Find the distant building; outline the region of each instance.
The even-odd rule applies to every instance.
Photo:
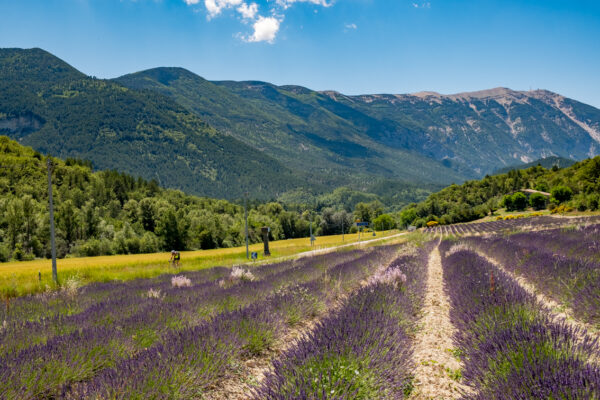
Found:
[[[532,189],[520,189],[522,190],[518,190],[523,193],[528,197],[535,193],[538,193],[546,197],[550,197],[552,195],[549,193]]]

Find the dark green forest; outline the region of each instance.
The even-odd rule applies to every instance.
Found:
[[[86,256],[164,251],[174,249],[185,250],[238,246],[244,244],[244,204],[184,194],[181,190],[163,189],[156,180],[147,180],[111,170],[94,172],[89,161],[51,158],[58,256],[63,257],[69,255]],[[49,239],[49,222],[46,157],[29,147],[25,147],[4,136],[0,136],[0,261],[23,260],[50,256]],[[355,218],[378,223],[381,229],[395,227],[390,215],[383,214],[383,204],[372,197],[346,198],[353,193],[340,189],[330,199],[311,208],[299,204],[287,206],[274,202],[249,201],[249,237],[251,244],[260,241],[260,228],[268,225],[271,229],[271,240],[309,236],[310,221],[317,235],[340,234],[343,224],[346,234],[355,228],[351,226]]]

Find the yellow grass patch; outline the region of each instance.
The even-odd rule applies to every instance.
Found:
[[[170,252],[160,253],[73,258],[57,259],[57,266],[59,281],[75,275],[85,283],[98,281],[123,280],[154,277],[166,273],[171,273],[188,270],[197,270],[217,266],[229,266],[247,262],[245,246],[241,247],[181,252],[181,267],[176,270],[169,265]],[[4,263],[0,264],[0,291],[4,291],[9,288],[15,289],[19,295],[33,293],[45,290],[46,286],[52,286],[51,275],[51,261],[47,259]],[[346,234],[342,242],[342,235],[325,236],[317,237],[314,248],[310,246],[309,238],[293,239],[270,242],[271,259],[279,257],[292,256],[301,252],[358,242],[358,234]],[[374,238],[371,233],[361,235],[361,240],[368,240],[391,235],[399,232],[395,231],[378,232]],[[250,251],[256,251],[259,255],[259,261],[266,258],[262,256],[263,244],[250,244]],[[41,272],[42,279],[40,283],[37,274]]]

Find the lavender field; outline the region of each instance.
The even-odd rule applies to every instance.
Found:
[[[600,345],[597,339],[600,325],[600,261],[597,250],[600,225],[596,219],[561,219],[545,217],[428,229],[428,234],[404,244],[355,249],[256,266],[218,267],[199,271],[124,282],[96,283],[82,287],[67,281],[62,290],[15,299],[0,315],[0,399],[9,399],[397,399],[460,398],[469,399],[600,399]]]

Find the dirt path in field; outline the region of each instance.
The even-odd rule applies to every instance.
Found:
[[[564,304],[559,303],[541,293],[539,290],[524,277],[513,273],[509,271],[499,262],[478,249],[472,249],[479,255],[485,259],[512,278],[529,293],[535,296],[538,302],[545,306],[550,311],[549,316],[551,321],[556,322],[560,322],[564,321],[575,329],[576,336],[583,342],[586,334],[599,335],[598,329],[592,325],[579,320],[575,318],[573,310],[568,307]]]
[[[299,258],[317,255],[324,254],[335,251],[342,248],[351,247],[362,247],[366,245],[385,240],[392,239],[403,236],[408,234],[410,232],[402,232],[400,233],[374,239],[370,239],[332,247],[328,247],[320,249],[311,250],[299,253],[292,257]]]
[[[450,305],[444,290],[442,264],[439,250],[437,246],[432,252],[429,258],[425,302],[422,310],[423,315],[419,322],[420,331],[415,344],[413,357],[416,367],[414,372],[415,380],[415,389],[411,398],[420,400],[441,399],[459,399],[462,392],[471,392],[467,386],[459,382],[458,374],[462,369],[462,363],[451,353],[454,348],[452,339],[455,329],[449,318]]]
[[[205,400],[246,400],[251,399],[251,393],[252,389],[257,388],[272,368],[272,361],[297,344],[297,341],[313,330],[318,323],[329,315],[333,314],[343,306],[347,298],[351,295],[353,291],[367,284],[367,277],[365,277],[356,287],[349,292],[341,295],[336,295],[334,300],[329,306],[326,312],[311,320],[307,321],[303,321],[300,325],[293,328],[289,328],[283,336],[277,339],[272,349],[263,356],[247,360],[241,361],[237,369],[229,379],[221,382],[202,398]],[[395,254],[388,259],[382,260],[379,266],[384,265],[389,265],[399,254]],[[374,273],[378,268],[373,268]]]
[[[231,377],[217,386],[202,398],[206,400],[247,400],[251,398],[251,393],[252,389],[257,388],[271,369],[272,360],[279,356],[293,346],[299,339],[312,330],[315,326],[324,316],[309,321],[305,321],[299,326],[290,330],[282,337],[277,340],[272,349],[261,357],[251,359],[242,361]],[[336,305],[331,311],[332,313],[340,306]]]

